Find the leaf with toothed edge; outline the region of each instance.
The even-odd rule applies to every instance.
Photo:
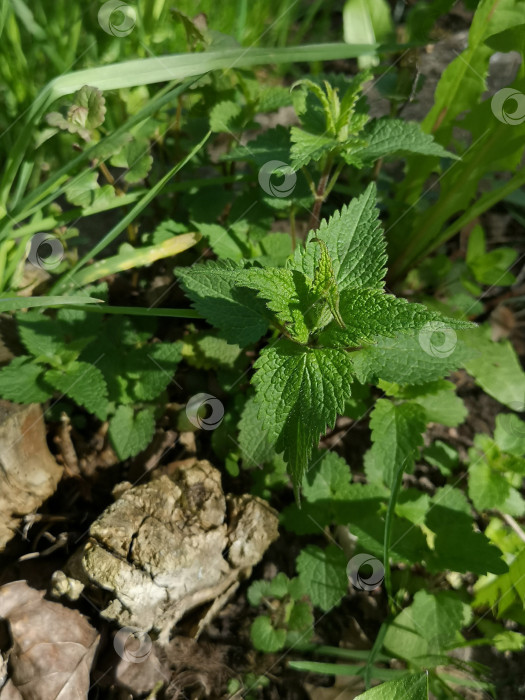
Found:
[[[270,439],[275,442],[277,451],[283,451],[297,496],[303,475],[307,468],[315,445],[328,428],[334,426],[337,415],[343,411],[346,401],[349,397],[352,378],[352,368],[348,354],[341,350],[325,348],[315,349],[301,346],[288,340],[281,340],[264,349],[255,364],[256,372],[253,381],[257,390],[257,400],[260,406],[259,415]]]

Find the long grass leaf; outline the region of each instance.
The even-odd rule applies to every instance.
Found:
[[[211,132],[208,132],[205,136],[192,150],[183,160],[178,163],[142,197],[140,201],[94,246],[77,262],[75,266],[64,275],[53,287],[51,291],[57,294],[68,286],[76,285],[75,275],[79,271],[94,257],[110,244],[120,233],[126,229],[145,208],[160,192],[173,176],[183,168],[205,144],[209,137]]]
[[[92,297],[66,296],[53,296],[23,297],[17,296],[15,297],[8,297],[0,298],[0,312],[16,311],[27,308],[46,307],[70,305],[89,304],[99,304],[103,301]]]

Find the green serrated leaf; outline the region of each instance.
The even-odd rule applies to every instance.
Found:
[[[495,617],[500,618],[517,602],[522,611],[525,604],[525,548],[513,560],[507,572],[497,577],[485,577],[478,580],[474,587],[476,594],[472,604],[473,608],[488,608],[493,610]]]
[[[450,476],[454,470],[459,466],[459,455],[457,450],[451,446],[439,440],[436,440],[427,448],[423,451],[423,455],[426,461],[431,465],[439,469],[444,476]]]
[[[477,510],[481,511],[495,508],[519,518],[525,514],[525,502],[517,490],[513,488],[504,475],[494,469],[485,461],[477,458],[469,467],[469,496]]]
[[[335,150],[339,145],[338,141],[332,136],[314,133],[310,133],[293,125],[290,132],[292,144],[290,151],[291,164],[294,170],[299,170],[311,162],[317,162],[325,155]]]
[[[90,132],[102,124],[104,120],[106,110],[105,103],[105,99],[101,91],[95,87],[85,85],[73,95],[73,102],[68,111],[66,119],[58,112],[53,112],[46,115],[46,119],[49,125],[67,131],[72,134],[76,133],[86,140],[90,139]]]
[[[262,428],[261,423],[258,416],[260,408],[259,404],[255,401],[255,397],[250,397],[245,405],[240,419],[238,424],[239,430],[239,438],[238,436],[239,447],[242,453],[243,465],[249,467],[261,466],[272,459],[275,453],[275,449],[271,441],[268,437],[267,431]]]
[[[440,379],[463,364],[467,358],[472,356],[472,352],[459,340],[452,349],[443,354],[429,352],[423,348],[418,334],[412,335],[402,333],[392,339],[386,338],[378,338],[375,345],[364,348],[352,354],[352,359],[359,381],[365,383],[376,378],[405,385],[419,385]]]
[[[146,401],[155,399],[171,383],[176,368],[182,356],[182,343],[156,343],[131,350],[124,356],[124,373],[132,385],[132,391],[137,401]]]
[[[316,546],[310,545],[300,553],[296,561],[296,565],[299,576],[314,605],[326,612],[339,604],[348,591],[348,579],[346,571],[347,560],[341,549],[331,544],[323,550]]]
[[[68,114],[68,119],[79,126],[91,130],[101,125],[104,120],[106,110],[105,103],[105,99],[101,91],[96,87],[85,85],[74,95],[73,101],[73,105]]]
[[[297,494],[304,473],[309,463],[313,447],[327,428],[334,425],[337,414],[343,411],[346,400],[349,396],[352,373],[350,361],[345,352],[331,349],[314,349],[300,346],[287,340],[280,341],[264,349],[254,366],[257,371],[253,380],[257,390],[257,398],[260,408],[260,418],[271,440],[275,442],[277,451],[284,451],[284,456]]]
[[[489,542],[486,536],[482,533],[474,531],[474,524],[465,495],[459,490],[448,486],[437,490],[426,518],[426,526],[435,533],[433,556],[429,560],[428,565],[431,570],[440,571],[447,569],[464,573],[469,571],[477,574],[494,573],[503,573],[508,569],[501,557],[501,551]],[[450,542],[454,542],[454,547],[450,546]]]
[[[31,311],[20,317],[18,321],[18,333],[23,344],[30,353],[36,357],[43,356],[52,358],[59,354],[61,350],[65,349],[66,343],[62,335],[57,332],[57,325],[55,321],[37,311]]]
[[[390,156],[414,153],[457,160],[457,156],[443,148],[439,143],[435,142],[432,136],[423,132],[418,124],[414,122],[409,122],[399,119],[383,118],[370,121],[366,126],[362,134],[366,145],[354,147],[348,151],[351,163],[355,156],[365,164],[372,164],[378,159]]]
[[[305,247],[297,250],[291,267],[304,273],[308,279],[313,280],[321,255],[321,249],[314,239],[318,238],[325,243],[332,262],[335,279],[340,294],[348,287],[369,287],[375,289],[382,289],[384,285],[383,279],[386,272],[384,265],[386,261],[385,242],[382,233],[376,206],[376,188],[372,182],[361,196],[353,199],[350,204],[334,214],[328,221],[322,220],[318,231],[309,233]]]
[[[216,255],[220,258],[228,258],[232,260],[238,261],[247,256],[248,249],[248,241],[245,235],[242,239],[236,234],[217,224],[213,223],[196,223],[196,228],[208,242]]]
[[[258,616],[251,625],[250,635],[255,648],[261,651],[269,653],[276,652],[284,648],[286,640],[286,629],[274,629],[268,616]]]
[[[410,674],[398,680],[389,681],[369,690],[355,698],[355,700],[428,700],[428,676],[426,672],[422,674]]]
[[[382,480],[388,487],[392,487],[394,476],[398,467],[402,464],[404,472],[411,472],[418,449],[423,443],[422,435],[426,428],[426,416],[423,408],[413,403],[406,403],[397,405],[386,399],[378,399],[371,414],[370,424],[373,444],[371,451],[373,462],[373,472],[367,471],[368,478],[372,481]]]
[[[236,286],[243,268],[228,260],[196,265],[188,268],[177,268],[176,273],[186,293],[193,302],[196,309],[213,325],[221,329],[226,340],[232,343],[236,343],[243,347],[258,340],[267,330],[268,324],[264,302],[256,297],[256,293]]]
[[[154,407],[147,407],[137,412],[130,406],[119,406],[113,417],[109,420],[109,436],[119,458],[123,460],[136,455],[147,447],[153,437],[155,428],[154,411]]]
[[[401,332],[410,333],[416,331],[424,334],[426,327],[433,323],[448,329],[461,328],[470,324],[446,318],[434,312],[430,311],[420,304],[410,303],[405,300],[386,294],[380,290],[357,288],[347,288],[341,294],[339,305],[341,316],[341,324],[333,324],[320,334],[321,344],[336,347],[353,347],[366,343],[372,343],[379,337],[394,337]]]
[[[306,473],[303,480],[302,491],[305,499],[310,503],[324,500],[326,501],[351,499],[352,489],[350,485],[350,468],[344,459],[333,452],[325,451],[320,453],[313,465]]]
[[[269,310],[273,312],[280,323],[284,325],[292,338],[298,342],[303,343],[308,341],[309,331],[304,314],[309,302],[307,281],[300,273],[280,268],[251,268],[240,273],[238,283],[258,291],[258,296],[265,300]]]
[[[474,378],[484,391],[502,403],[512,408],[517,404],[525,405],[525,375],[515,351],[508,340],[493,342],[490,337],[490,327],[482,326],[465,335],[464,340],[472,349],[472,355],[464,364],[466,369]]]
[[[107,413],[107,395],[108,391],[106,381],[98,368],[86,362],[75,361],[63,369],[53,369],[46,372],[44,376],[45,382],[72,399],[79,405],[83,406],[101,420],[105,420]]]
[[[272,161],[278,161],[284,163],[290,163],[290,135],[289,130],[279,124],[277,127],[265,131],[249,142],[244,146],[238,145],[232,148],[230,152],[222,157],[222,160],[253,160],[259,168]]]
[[[325,242],[320,239],[311,239],[316,241],[320,245],[321,251],[321,256],[314,274],[314,278],[310,290],[310,296],[315,300],[309,312],[310,319],[314,308],[319,305],[319,309],[315,313],[315,319],[310,321],[310,326],[314,331],[324,327],[333,318],[339,327],[345,329],[345,324],[340,314],[339,305],[339,293],[336,282],[331,259]]]
[[[494,433],[494,438],[498,446],[501,450],[517,457],[521,457],[525,456],[525,422],[512,413],[500,414],[496,417],[496,425]],[[525,404],[518,403],[516,408],[521,409],[525,408]]]
[[[83,208],[89,206],[93,201],[93,192],[100,188],[98,181],[99,172],[87,169],[87,171],[74,179],[72,183],[65,188],[65,196],[70,203]],[[113,196],[115,196],[113,188],[111,188],[113,191]]]
[[[236,131],[243,127],[240,118],[242,111],[241,106],[234,102],[226,100],[214,105],[210,115],[210,130],[213,132],[227,132]]]
[[[32,358],[28,356],[21,356],[13,358],[9,364],[0,370],[0,397],[22,404],[43,402],[52,396],[53,392],[52,388],[47,386],[43,380],[44,367],[34,362]]]
[[[150,143],[148,139],[141,138],[133,139],[126,146],[124,150],[126,163],[128,169],[124,177],[125,182],[132,184],[144,179],[151,170],[153,163],[153,158],[150,152]]]
[[[445,651],[456,642],[460,643],[462,639],[459,634],[460,630],[471,622],[472,614],[469,605],[463,602],[455,592],[446,591],[435,594],[431,594],[424,591],[419,591],[415,594],[413,603],[399,614],[389,626],[384,641],[384,647],[397,656],[417,663],[418,657],[435,654]]]

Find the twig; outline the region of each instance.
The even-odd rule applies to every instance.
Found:
[[[511,527],[521,540],[525,543],[525,532],[514,518],[510,515],[503,513],[496,509],[496,514],[510,527]]]

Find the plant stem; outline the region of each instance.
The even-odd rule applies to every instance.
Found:
[[[394,475],[391,493],[388,505],[385,524],[383,558],[383,562],[385,574],[384,578],[385,588],[390,609],[393,614],[396,610],[392,604],[393,599],[392,592],[390,562],[390,548],[393,519],[397,500],[401,486],[406,458],[398,467]]]
[[[380,653],[382,648],[384,638],[388,628],[387,622],[383,622],[381,626],[372,648],[368,656],[364,674],[365,687],[367,691],[371,685],[373,666],[376,659]]]
[[[505,513],[499,512],[501,511],[496,511],[497,515],[512,529],[523,542],[525,542],[525,533],[521,527],[513,517]]]
[[[329,179],[333,161],[333,160],[330,156],[327,160],[322,172],[315,195],[314,205],[309,223],[309,230],[315,230],[319,227],[321,206],[325,199],[326,195],[326,190]]]
[[[290,227],[292,246],[292,251],[295,251],[296,247],[296,230],[295,209],[293,204],[290,209]]]
[[[336,168],[325,191],[324,200],[326,200],[336,183],[343,168],[345,164],[343,160]]]

